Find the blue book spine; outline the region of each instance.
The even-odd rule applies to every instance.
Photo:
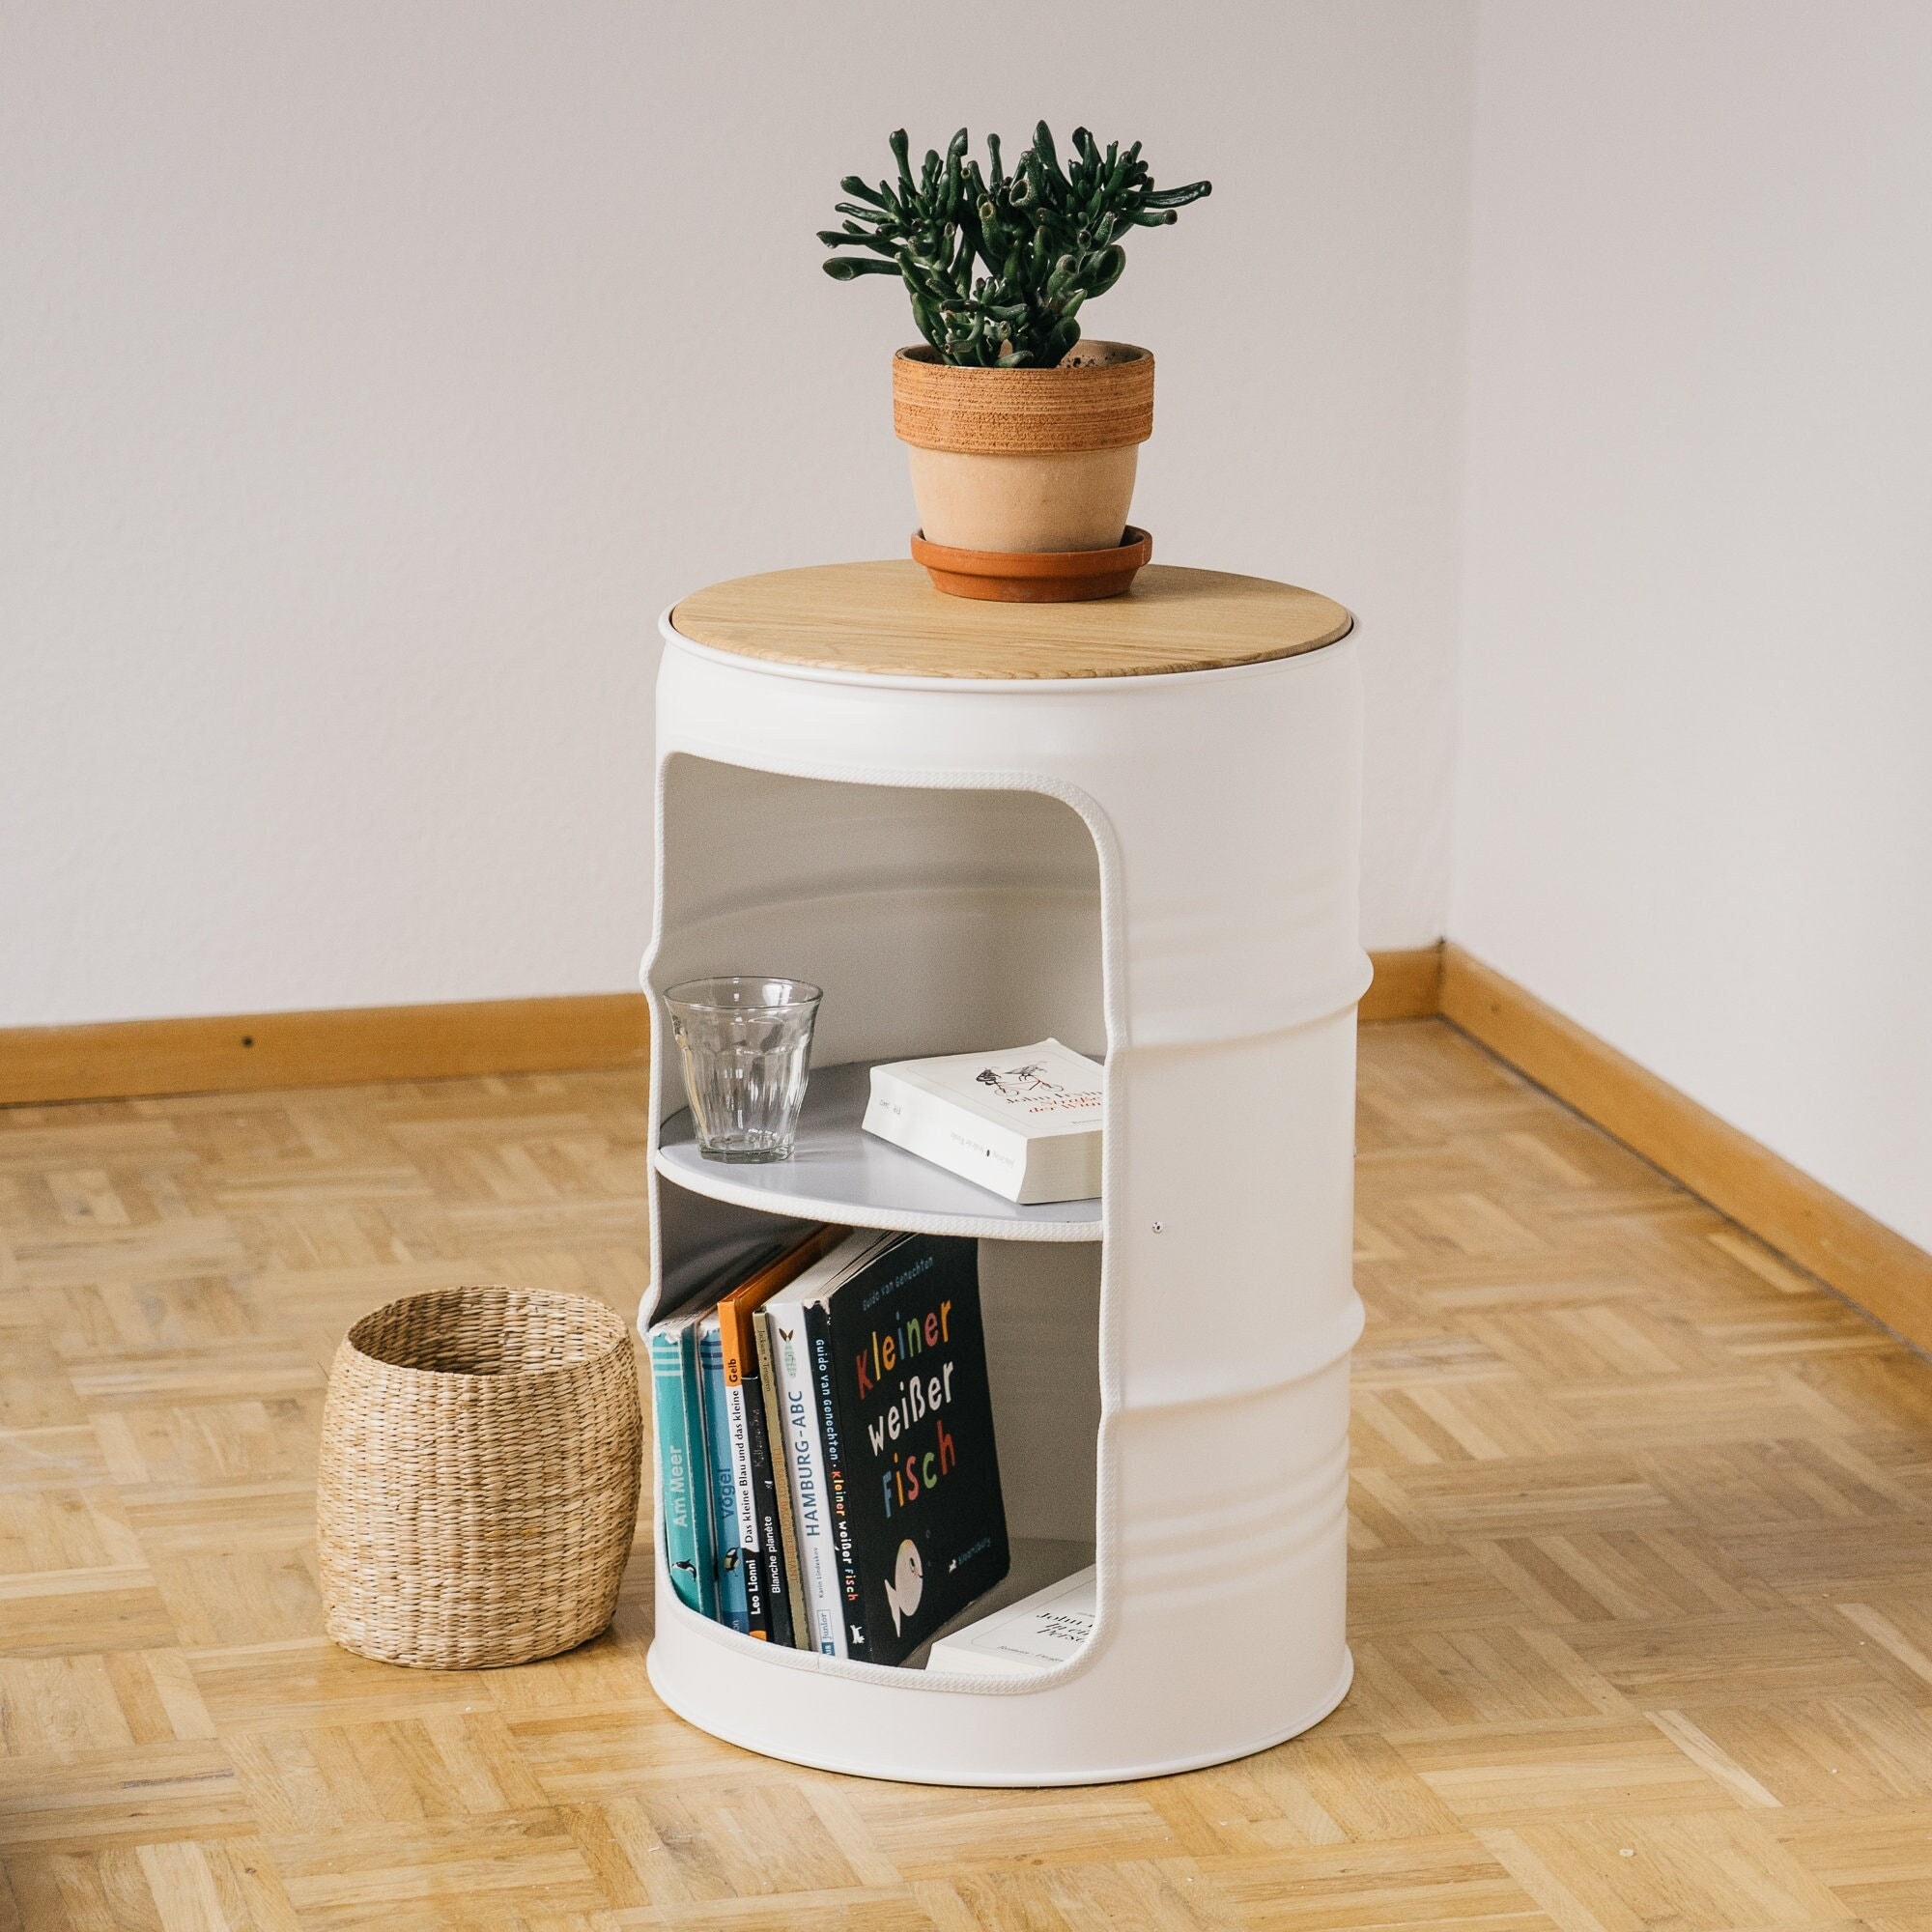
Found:
[[[711,1477],[716,1562],[716,1582],[719,1619],[732,1629],[749,1635],[751,1625],[735,1486],[730,1458],[730,1433],[722,1341],[715,1316],[704,1323],[700,1332],[700,1358],[704,1417]]]
[[[657,1482],[663,1502],[665,1563],[670,1572],[670,1587],[678,1593],[678,1602],[696,1609],[705,1608],[705,1577],[697,1562],[697,1509],[709,1501],[707,1473],[694,1465],[684,1378],[684,1324],[651,1330],[651,1406],[657,1414]],[[715,1585],[710,1596],[717,1602]]]
[[[715,1619],[717,1613],[717,1591],[710,1527],[710,1477],[703,1447],[701,1398],[696,1379],[693,1323],[686,1321],[659,1327],[650,1337],[656,1436],[660,1469],[666,1558],[675,1594],[690,1607]]]
[[[692,1474],[694,1541],[700,1611],[715,1620],[720,1614],[717,1552],[713,1520],[713,1502],[696,1323],[689,1322],[682,1326],[680,1363],[684,1393],[686,1461]]]

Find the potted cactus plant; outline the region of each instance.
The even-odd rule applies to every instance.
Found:
[[[923,344],[898,351],[894,361],[895,430],[907,446],[923,542],[960,553],[1049,554],[1061,559],[1046,575],[1065,584],[1081,575],[1072,558],[1134,548],[1127,525],[1140,443],[1151,433],[1153,356],[1135,345],[1082,340],[1081,310],[1119,280],[1126,262],[1122,244],[1133,228],[1173,224],[1180,208],[1210,193],[1208,181],[1157,191],[1139,145],[1100,147],[1086,128],[1074,130],[1072,158],[1063,167],[1045,122],[1009,173],[996,136],[987,136],[988,168],[968,157],[966,128],[913,172],[904,129],[890,136],[897,182],[844,178],[839,229],[821,231],[831,276],[896,275],[904,282]],[[1100,595],[1091,588],[1045,594]]]

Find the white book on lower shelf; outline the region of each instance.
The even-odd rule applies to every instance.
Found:
[[[759,1315],[767,1326],[776,1374],[782,1440],[774,1444],[775,1456],[781,1450],[800,1554],[801,1579],[814,1651],[838,1658],[848,1655],[842,1596],[837,1558],[819,1394],[812,1369],[804,1320],[806,1306],[826,1297],[897,1236],[870,1230],[853,1233],[767,1301]]]
[[[865,1130],[1022,1206],[1088,1199],[1100,1194],[1105,1068],[1099,1064],[1050,1038],[1018,1048],[882,1064],[871,1068],[869,1101],[863,1122]]]
[[[930,1646],[926,1669],[951,1673],[998,1674],[1045,1671],[1070,1660],[1092,1634],[1096,1618],[1096,1571],[1091,1566],[998,1611],[937,1639]]]

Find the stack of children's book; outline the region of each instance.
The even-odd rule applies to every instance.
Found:
[[[980,1309],[976,1242],[962,1239],[825,1227],[774,1252],[652,1327],[650,1337],[667,1555],[674,1589],[687,1605],[754,1638],[850,1659],[896,1664],[1009,1572],[1009,1552]]]

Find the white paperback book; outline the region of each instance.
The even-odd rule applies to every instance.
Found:
[[[1050,1038],[1012,1049],[882,1064],[873,1067],[864,1129],[1022,1206],[1088,1199],[1100,1194],[1105,1067]]]
[[[1096,1618],[1095,1570],[1091,1566],[973,1624],[934,1640],[928,1655],[927,1670],[981,1674],[1045,1670],[1070,1660],[1092,1634]]]
[[[766,1324],[779,1383],[777,1391],[783,1439],[781,1447],[799,1550],[802,1586],[813,1648],[823,1654],[844,1658],[848,1653],[820,1417],[820,1401],[802,1318],[807,1304],[827,1297],[883,1247],[902,1236],[893,1232],[866,1230],[853,1233],[768,1299],[758,1316]]]

